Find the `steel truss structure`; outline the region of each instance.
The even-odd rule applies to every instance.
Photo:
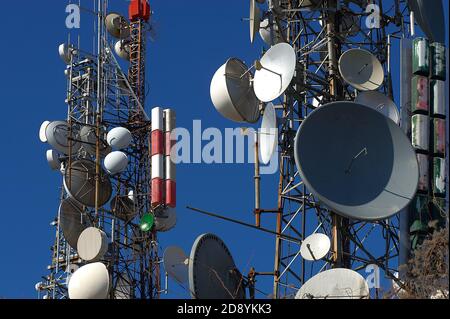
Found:
[[[68,171],[66,178],[71,178],[72,163],[80,159],[92,160],[95,164],[95,179],[91,181],[96,200],[96,207],[83,207],[82,217],[90,224],[103,230],[111,240],[108,251],[102,261],[107,266],[111,279],[110,298],[144,298],[149,299],[158,298],[160,294],[160,263],[156,231],[149,233],[142,232],[139,227],[140,218],[145,214],[153,211],[151,204],[151,163],[150,159],[151,135],[151,123],[144,110],[145,96],[145,78],[146,32],[149,27],[147,22],[141,19],[133,20],[130,27],[130,61],[128,75],[123,72],[113,53],[113,45],[104,25],[104,20],[109,8],[106,0],[94,0],[96,25],[97,49],[94,53],[84,52],[81,47],[73,48],[71,61],[67,68],[67,120],[69,124],[69,149],[77,140],[74,133],[84,126],[91,127],[95,140],[92,146],[95,150],[94,154],[88,152],[83,148],[67,158],[62,171]],[[50,274],[44,277],[44,281],[37,287],[40,294],[49,299],[62,299],[68,297],[67,284],[71,274],[84,263],[75,251],[67,242],[60,226],[60,212],[53,223],[56,227],[56,238],[52,250],[52,262],[48,267]],[[106,148],[105,140],[107,131],[117,126],[126,127],[133,135],[133,142],[126,152],[129,159],[129,164],[124,172],[110,177],[114,204],[99,206],[99,199],[101,190],[100,183],[106,177],[101,168],[102,153]],[[125,219],[119,218],[121,210],[127,209],[132,196],[134,217]],[[61,201],[69,197],[66,188],[62,187]]]
[[[366,13],[363,1],[323,0],[314,10],[306,10],[302,3],[315,1],[291,0],[271,0],[269,4],[269,10],[265,15],[275,30],[283,30],[279,34],[281,40],[291,44],[297,54],[296,74],[289,88],[280,98],[277,108],[277,117],[281,118],[279,126],[279,171],[278,204],[277,209],[255,209],[257,224],[264,213],[276,213],[276,232],[302,239],[317,230],[328,235],[332,240],[332,249],[324,262],[318,261],[313,264],[302,259],[299,244],[281,236],[276,237],[275,248],[273,298],[292,298],[305,281],[318,272],[329,268],[338,267],[350,268],[357,271],[362,271],[369,265],[374,265],[372,269],[379,269],[387,278],[396,280],[397,260],[399,253],[399,216],[377,222],[366,222],[346,219],[323,207],[303,184],[294,160],[294,137],[299,126],[309,113],[317,106],[334,101],[353,100],[356,95],[341,77],[338,68],[338,61],[341,53],[351,48],[363,48],[374,54],[381,62],[385,71],[385,80],[382,88],[383,92],[392,98],[393,93],[389,62],[390,56],[390,36],[404,37],[407,10],[404,1],[372,1],[380,10],[380,25],[376,28],[367,28],[365,21],[372,12]],[[373,247],[374,239],[379,247],[382,242],[382,248]],[[252,278],[259,272],[248,275]],[[320,153],[320,144],[316,149]]]

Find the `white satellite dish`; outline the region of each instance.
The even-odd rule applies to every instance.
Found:
[[[257,65],[254,78],[254,90],[258,99],[264,102],[269,102],[279,97],[288,87],[295,73],[296,61],[296,57],[295,50],[288,43],[280,43],[273,46],[266,52]]]
[[[52,122],[48,121],[44,121],[41,125],[40,127],[39,134],[39,138],[42,143],[46,143],[48,141],[46,136],[46,132],[47,126]]]
[[[107,135],[107,143],[112,147],[119,150],[127,148],[131,143],[132,139],[132,135],[130,131],[127,129],[123,127],[116,127],[109,131]]]
[[[356,98],[355,97],[355,102],[364,105],[368,106],[376,110],[392,120],[396,123],[400,125],[400,117],[398,109],[396,105],[390,98],[383,94],[377,91],[366,91],[358,94]]]
[[[398,111],[397,105],[389,98],[385,95],[377,91],[368,91],[359,93],[357,97],[355,98],[355,102],[364,105],[368,106],[379,112],[394,121],[395,123],[400,124],[400,115]]]
[[[300,289],[297,293],[295,299],[369,299],[369,288],[364,278],[358,273],[350,269],[336,268],[319,273],[307,281]]]
[[[114,175],[119,173],[125,170],[127,166],[129,161],[127,155],[124,153],[120,151],[115,151],[110,153],[105,157],[104,162],[104,166],[106,170],[110,175]]]
[[[260,150],[261,162],[264,164],[268,164],[278,143],[278,136],[277,121],[275,109],[273,103],[268,103],[264,111],[260,132]]]
[[[114,48],[116,54],[121,58],[128,61],[130,60],[130,46],[127,42],[123,40],[120,40],[116,42]]]
[[[330,249],[331,245],[330,239],[327,235],[320,233],[316,233],[307,237],[302,243],[300,250],[301,256],[306,260],[312,261],[321,259],[326,256]]]
[[[100,260],[104,256],[108,249],[108,240],[107,236],[105,232],[97,228],[93,227],[88,227],[81,233],[78,239],[77,244],[77,251],[79,256],[84,260],[90,262],[94,262]]]
[[[215,73],[212,79],[210,87],[210,93],[212,102],[217,111],[224,117],[230,120],[238,122],[247,122],[252,123],[257,122],[260,116],[259,109],[259,103],[251,86],[251,74],[248,70],[247,66],[241,60],[234,58],[229,58]]]
[[[186,283],[188,280],[188,270],[189,258],[184,252],[181,248],[174,246],[170,246],[165,249],[163,257],[164,267],[167,273],[179,283],[182,284]]]
[[[165,232],[170,230],[174,227],[175,227],[177,220],[176,209],[171,207],[167,207],[161,211],[157,211],[155,214],[155,219],[154,223],[155,225],[155,229],[160,232]]]
[[[72,274],[68,287],[69,299],[106,299],[108,295],[110,283],[110,278],[109,273],[105,265],[99,262],[84,265]]]
[[[257,5],[256,6],[255,0],[250,0],[250,16],[249,20],[250,30],[250,42],[253,44],[256,33],[259,32],[260,24],[261,23],[260,16],[260,10]]]
[[[122,16],[116,13],[109,13],[105,18],[105,25],[108,32],[114,37],[120,39],[124,39],[130,36],[130,30],[129,25],[126,19]]]
[[[58,50],[60,58],[62,59],[64,63],[69,64],[71,63],[72,57],[75,51],[75,50],[72,46],[65,43],[61,44],[60,43]]]
[[[45,133],[46,138],[48,143],[56,150],[61,153],[65,154],[69,154],[69,125],[64,121],[55,121],[50,123],[46,126]],[[82,144],[75,140],[78,134],[78,129],[76,126],[72,126],[72,137],[74,140],[72,140],[71,151],[72,154],[76,153],[80,148]]]
[[[361,91],[370,91],[377,90],[382,84],[384,80],[384,71],[382,66],[378,59],[371,53],[362,49],[350,49],[341,55],[338,66],[342,77],[348,84]]]
[[[265,43],[270,46],[271,46],[280,42],[281,41],[281,37],[279,33],[278,25],[275,23],[272,24],[272,28],[270,27],[269,22],[269,18],[266,18],[260,22],[259,31],[260,36]]]
[[[46,153],[47,162],[52,170],[59,170],[61,167],[61,162],[57,153],[53,150],[47,150]]]

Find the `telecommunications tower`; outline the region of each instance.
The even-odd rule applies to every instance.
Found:
[[[399,263],[406,263],[412,245],[405,239],[410,237],[412,209],[424,175],[432,171],[441,191],[428,191],[428,186],[435,182],[427,181],[425,194],[431,194],[429,206],[426,198],[426,216],[443,224],[448,216],[448,204],[445,200],[445,144],[443,140],[446,111],[443,84],[445,80],[445,34],[441,0],[430,6],[421,1],[381,0],[250,0],[250,42],[259,34],[267,46],[262,56],[249,66],[237,58],[230,58],[216,72],[211,83],[211,98],[217,112],[235,122],[256,123],[262,113],[262,122],[255,145],[255,208],[256,226],[269,225],[271,215],[277,219],[272,231],[276,234],[273,270],[254,268],[247,276],[246,283],[255,283],[257,276],[273,275],[273,298],[360,298],[379,297],[378,286],[369,287],[363,277],[371,273],[395,281],[401,287],[397,274]],[[423,70],[426,84],[429,76],[437,82],[434,94],[435,108],[441,110],[435,117],[434,131],[428,131],[430,108],[427,94],[423,112],[416,112],[411,105],[418,79],[413,79],[414,58],[439,65],[439,72],[427,67]],[[274,208],[260,207],[261,185],[265,179],[259,175],[259,163],[267,164],[272,156],[279,156],[278,200]],[[414,53],[405,58],[405,51],[393,50],[414,38],[414,13],[422,18],[418,23],[429,39]],[[422,164],[415,153],[438,157],[438,169]],[[408,124],[416,122],[417,114],[422,114],[425,129],[419,132],[408,130]],[[432,142],[440,149],[434,152],[428,148],[428,135],[433,134]],[[417,58],[429,50],[428,42],[432,43],[436,53]],[[416,139],[426,141],[426,149],[418,150]],[[440,204],[438,214],[432,216],[431,205]],[[396,63],[401,52],[402,70]],[[400,86],[394,76],[400,74]],[[400,99],[400,108],[393,102]]]
[[[146,83],[146,46],[152,13],[147,0],[133,0],[129,3],[128,18],[108,10],[108,0],[79,1],[78,7],[83,14],[83,22],[90,16],[95,27],[92,53],[81,46],[80,35],[76,46],[69,41],[59,46],[59,55],[67,66],[65,72],[67,79],[67,114],[65,119],[60,121],[45,121],[40,128],[40,140],[52,147],[46,153],[49,167],[62,174],[61,200],[56,216],[52,224],[56,230],[54,243],[51,249],[51,262],[48,268],[49,273],[36,286],[39,296],[46,299],[101,299],[105,298],[124,299],[143,298],[150,299],[158,298],[163,291],[161,287],[159,247],[157,233],[172,229],[176,224],[175,201],[175,168],[170,156],[171,132],[175,125],[175,114],[173,110],[155,107],[150,118],[144,109],[148,90]],[[129,69],[124,72],[120,65],[126,65]],[[116,56],[122,58],[120,64]]]

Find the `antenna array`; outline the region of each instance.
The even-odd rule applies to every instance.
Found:
[[[174,168],[169,155],[162,149],[166,145],[171,145],[170,134],[175,124],[175,113],[171,110],[158,108],[160,118],[149,118],[145,112],[146,90],[145,80],[146,36],[151,15],[150,6],[146,0],[132,0],[129,6],[129,19],[108,11],[107,0],[98,0],[94,10],[96,22],[96,53],[87,53],[78,45],[64,44],[59,47],[60,56],[67,66],[67,117],[66,121],[44,122],[40,132],[41,141],[48,142],[53,149],[46,153],[51,167],[60,170],[63,175],[60,210],[52,225],[56,226],[56,238],[52,250],[52,264],[47,268],[50,272],[35,288],[47,299],[76,298],[112,298],[121,299],[144,298],[158,298],[161,292],[159,247],[157,237],[157,231],[168,231],[176,224]],[[173,176],[160,175],[154,177],[155,171],[164,171],[164,161],[153,164],[151,159],[157,152],[164,156]],[[164,188],[153,189],[155,177],[162,184],[168,184],[169,195],[164,194]],[[128,74],[123,71],[114,53],[128,63]],[[165,120],[169,123],[158,130],[151,123]],[[159,132],[158,138],[154,138],[154,131]]]

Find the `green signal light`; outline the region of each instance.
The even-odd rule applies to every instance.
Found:
[[[140,221],[140,227],[141,231],[146,232],[150,231],[152,228],[154,224],[154,216],[151,214],[148,213],[143,215]]]

